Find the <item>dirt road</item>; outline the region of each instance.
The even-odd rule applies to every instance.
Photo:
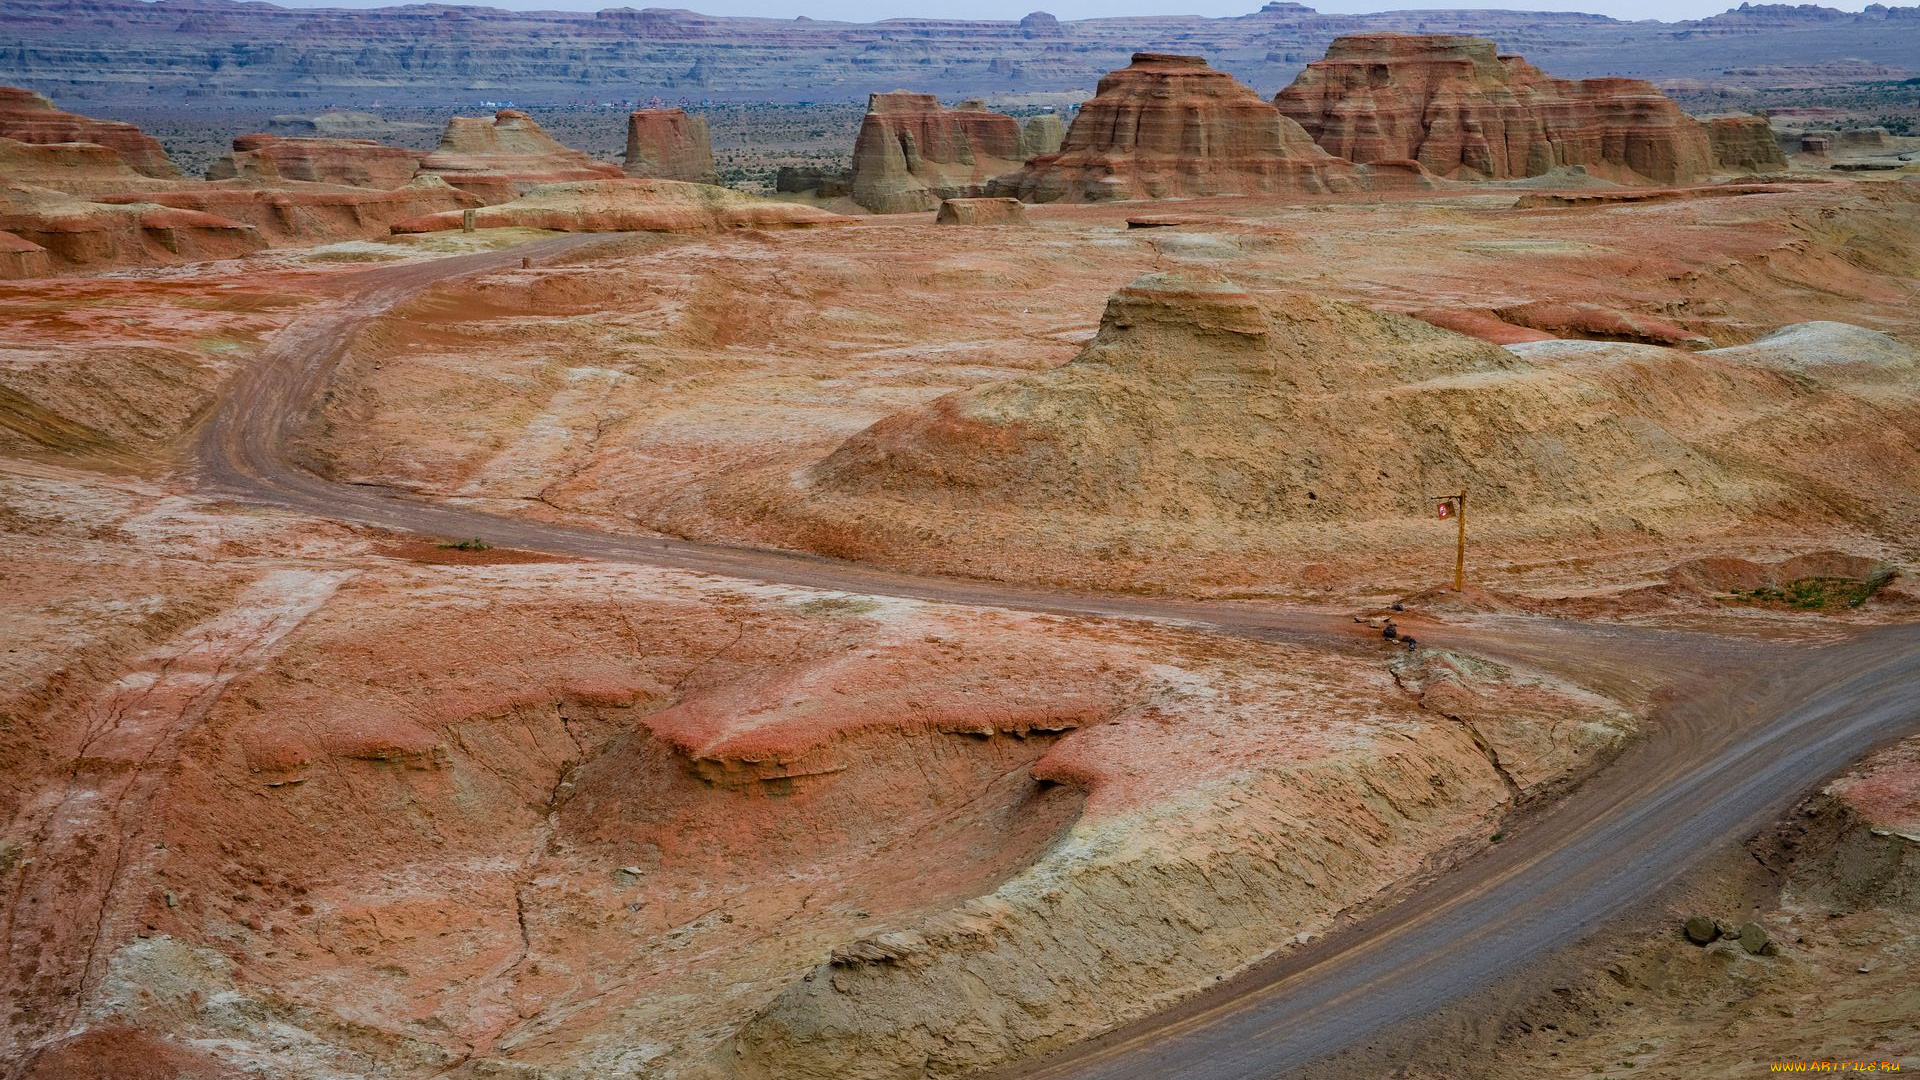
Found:
[[[1272,1077],[1365,1040],[1452,1001],[1581,935],[1684,873],[1720,844],[1742,837],[1874,745],[1920,728],[1920,628],[1889,628],[1818,650],[1735,641],[1713,636],[1535,621],[1504,630],[1435,628],[1421,638],[1631,682],[1648,670],[1688,688],[1649,725],[1651,734],[1566,800],[1494,848],[1376,917],[1138,1025],[1016,1075],[1099,1078],[1181,1077],[1187,1080]],[[503,251],[370,271],[355,299],[285,330],[221,403],[199,436],[198,458],[207,491],[341,520],[443,537],[482,536],[497,544],[569,556],[658,566],[797,586],[1096,617],[1191,621],[1242,636],[1365,646],[1367,634],[1343,614],[1298,609],[1082,594],[901,574],[805,556],[551,525],[417,500],[387,490],[331,483],[301,468],[288,456],[290,437],[312,412],[356,327],[419,290],[470,273],[573,254],[605,238],[576,235]]]

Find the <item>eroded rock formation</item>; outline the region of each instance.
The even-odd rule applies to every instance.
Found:
[[[1757,115],[1713,117],[1705,121],[1715,168],[1723,171],[1760,173],[1786,170],[1788,162],[1767,119]]]
[[[269,134],[251,134],[235,138],[232,151],[208,168],[207,180],[242,178],[266,182],[299,181],[384,189],[398,188],[412,181],[424,155],[418,151],[386,146],[371,140],[331,138],[292,138]]]
[[[1021,149],[1024,156],[1030,158],[1035,156],[1057,152],[1065,141],[1066,125],[1057,113],[1044,113],[1027,119],[1021,126]]]
[[[714,232],[740,228],[804,227],[845,223],[855,219],[811,207],[757,198],[719,187],[651,179],[625,178],[538,186],[512,202],[480,209],[474,217],[478,228],[519,227],[575,232],[649,231],[668,232]],[[412,233],[444,231],[463,227],[463,211],[453,210],[428,215],[394,224],[393,232]]]
[[[455,117],[450,120],[436,151],[423,158],[420,171],[440,176],[453,186],[480,196],[489,203],[505,203],[542,184],[617,178],[623,175],[618,166],[598,161],[553,139],[525,112],[502,108],[491,118]]]
[[[990,111],[977,102],[965,102],[953,109],[943,108],[934,95],[899,91],[873,94],[855,145],[850,194],[859,205],[879,214],[934,210],[942,199],[978,196],[991,178],[1019,167],[1025,158],[1022,129],[1013,117]]]
[[[36,144],[0,137],[0,175],[7,183],[31,185],[75,195],[82,195],[101,190],[120,190],[148,186],[167,186],[162,182],[143,175],[130,168],[115,150],[99,144],[85,142]]]
[[[1714,439],[1699,427],[1703,414],[1760,425],[1804,462],[1843,459],[1885,422],[1867,400],[1833,388],[1790,385],[1746,356],[1597,341],[1538,341],[1505,349],[1401,316],[1301,294],[1259,299],[1218,274],[1200,272],[1146,275],[1112,296],[1097,336],[1068,365],[951,394],[877,423],[813,467],[809,477],[816,503],[913,505],[924,520],[949,511],[982,517],[1036,512],[1168,521],[1336,522],[1401,512],[1401,474],[1444,475],[1497,484],[1508,502],[1533,514],[1584,515],[1594,506],[1627,507],[1642,521],[1756,514],[1774,503],[1805,498],[1808,481],[1774,474],[1766,461],[1696,450]],[[1686,331],[1599,308],[1560,304],[1593,333],[1661,341]],[[1540,304],[1500,310],[1504,318],[1549,311]]]
[[[42,276],[51,271],[51,263],[46,249],[11,232],[0,232],[0,279],[9,280]]]
[[[1630,183],[1686,184],[1704,179],[1712,169],[1712,158],[1705,129],[1645,80],[1620,78],[1569,80],[1550,78],[1518,56],[1500,56],[1492,40],[1461,35],[1362,34],[1340,38],[1273,100],[1279,110],[1304,128],[1326,151],[1355,162],[1411,158],[1442,177],[1473,180],[1508,179],[1542,175],[1558,167],[1578,165],[1605,179]]]
[[[1354,165],[1328,155],[1297,125],[1227,73],[1209,68],[1203,58],[1156,53],[1136,53],[1130,66],[1101,79],[1097,95],[1082,106],[1059,152],[1036,157],[1016,173],[998,179],[990,190],[1034,202],[1086,202],[1116,199],[1278,192],[1316,193],[1354,185]]]
[[[679,108],[638,110],[629,115],[624,171],[629,176],[699,183],[710,183],[714,175],[714,161],[708,125],[704,117],[690,114]]]
[[[99,120],[58,110],[45,96],[20,88],[0,86],[0,136],[31,144],[93,143],[110,148],[129,166],[143,175],[159,178],[175,178],[181,175],[158,141],[140,131],[136,126],[124,122]]]
[[[982,225],[1005,224],[1023,224],[1027,221],[1024,203],[1006,196],[944,200],[940,205],[936,218],[936,224]]]
[[[293,247],[389,235],[394,224],[440,212],[455,213],[485,205],[479,197],[448,185],[437,177],[422,176],[401,187],[390,190],[292,182],[273,187],[239,181],[186,185],[174,190],[98,195],[95,200],[104,203],[149,202],[176,208],[202,211],[252,226],[272,245]]]
[[[211,170],[214,182],[155,176],[134,168],[116,147],[96,142],[25,142],[0,136],[0,175],[9,185],[5,229],[40,255],[11,243],[4,272],[16,277],[39,273],[159,265],[237,256],[271,245],[297,246],[388,235],[393,223],[437,212],[484,206],[480,197],[452,188],[435,176],[414,178],[419,153],[356,140],[285,139],[269,134],[236,138],[234,153]],[[128,125],[107,125],[100,133],[140,153],[146,138]],[[42,126],[33,133],[94,130],[90,119],[57,114],[65,128]]]
[[[44,189],[10,186],[0,189],[0,232],[43,251],[42,257],[19,244],[9,243],[20,263],[21,277],[38,268],[61,270],[154,265],[234,257],[262,249],[268,243],[252,225],[204,212],[136,201],[115,205],[92,202]]]

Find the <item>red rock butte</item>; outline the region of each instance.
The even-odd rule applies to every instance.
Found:
[[[1135,53],[1129,66],[1101,79],[1096,96],[1083,105],[1058,153],[1037,156],[1018,172],[996,181],[991,192],[1037,202],[1088,202],[1123,199],[1266,193],[1317,193],[1358,186],[1353,164],[1329,155],[1300,127],[1226,72],[1211,69],[1203,58],[1159,53]]]
[[[934,210],[943,199],[979,196],[991,178],[1019,167],[1025,159],[1022,128],[1012,116],[990,111],[977,102],[965,102],[953,109],[943,108],[933,95],[903,91],[872,94],[854,149],[851,183],[851,197],[862,207],[880,214]]]
[[[1687,184],[1706,178],[1713,166],[1706,130],[1648,82],[1629,78],[1552,79],[1517,56],[1500,56],[1493,40],[1469,36],[1380,33],[1341,37],[1273,100],[1277,109],[1303,127],[1323,149],[1348,160],[1414,159],[1434,173],[1453,179],[1494,180],[1539,176],[1560,167],[1579,166],[1604,179],[1627,183]]]
[[[629,115],[624,170],[628,176],[710,184],[714,178],[714,162],[708,125],[705,117],[689,114],[679,108],[637,110]]]

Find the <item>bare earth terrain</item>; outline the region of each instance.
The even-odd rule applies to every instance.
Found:
[[[1022,206],[1006,225],[937,225],[934,212],[854,217],[608,167],[614,137],[525,113],[457,122],[403,190],[440,200],[431,214],[302,237],[295,228],[208,262],[154,217],[137,258],[108,250],[93,264],[0,282],[0,1077],[31,1078],[1471,1077],[1764,1073],[1773,1060],[1920,1061],[1920,184],[1899,167],[1849,172],[1796,153],[1788,168],[1674,186],[1624,186],[1560,166],[1518,180],[1455,181],[1411,161],[1367,173],[1306,140],[1247,149],[1194,183],[1281,155],[1348,181],[1311,192]],[[743,110],[715,125],[758,169],[828,160],[859,114]],[[100,170],[153,199],[371,199],[370,187],[257,177],[204,184]],[[1467,588],[1446,589],[1457,523],[1435,517],[1435,496],[1467,491]],[[67,140],[17,144],[39,179],[84,175]],[[443,116],[390,144],[426,151]],[[9,187],[24,208],[62,193]]]

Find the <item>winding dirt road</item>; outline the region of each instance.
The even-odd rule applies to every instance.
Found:
[[[1889,628],[1816,650],[1714,636],[1517,619],[1506,626],[1422,630],[1422,640],[1526,660],[1604,684],[1678,684],[1682,693],[1648,724],[1649,734],[1559,805],[1527,822],[1511,839],[1435,880],[1373,918],[1102,1039],[1007,1075],[1055,1078],[1245,1080],[1281,1075],[1427,1014],[1562,946],[1680,877],[1724,843],[1742,838],[1876,745],[1920,729],[1920,627]],[[356,298],[280,332],[264,358],[243,375],[198,436],[197,459],[208,492],[356,523],[444,537],[484,536],[495,543],[555,554],[694,571],[788,585],[1074,615],[1194,623],[1249,637],[1368,647],[1363,632],[1344,616],[1309,610],[1085,594],[909,575],[798,555],[551,525],[422,501],[382,489],[332,483],[299,466],[290,453],[291,436],[312,414],[351,336],[365,322],[419,291],[464,275],[576,253],[606,238],[574,235],[498,252],[376,270],[355,277]]]

